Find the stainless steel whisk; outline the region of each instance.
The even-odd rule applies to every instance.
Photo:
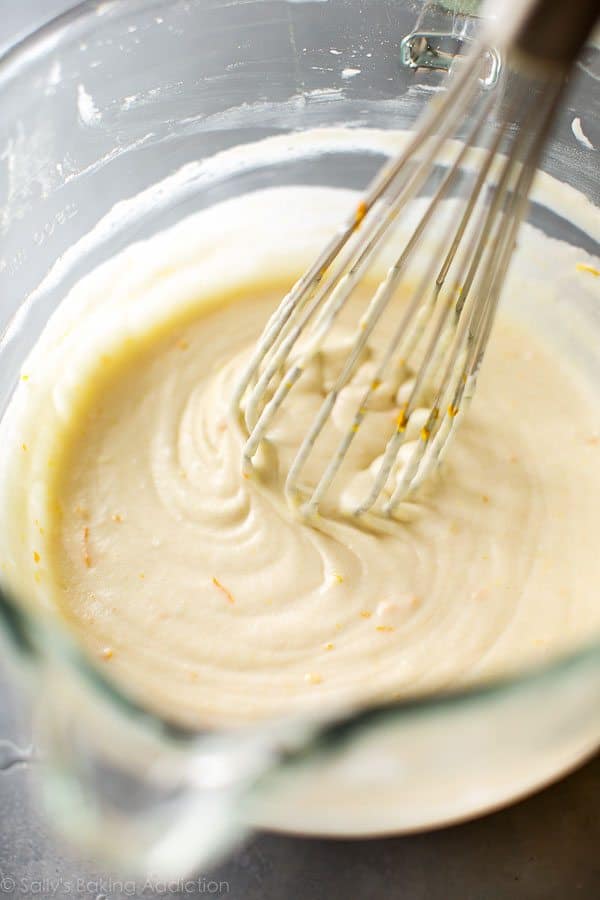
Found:
[[[473,392],[540,154],[568,74],[600,11],[598,0],[528,0],[501,33],[485,32],[455,69],[443,98],[432,101],[405,150],[382,169],[344,226],[287,295],[269,321],[235,390],[231,406],[247,430],[242,463],[247,473],[260,444],[268,435],[273,418],[323,344],[345,304],[389,238],[393,223],[420,193],[428,197],[415,227],[376,290],[358,324],[346,361],[308,430],[288,472],[284,491],[290,504],[308,515],[315,514],[338,472],[355,437],[368,416],[372,398],[396,364],[419,355],[409,396],[402,402],[367,495],[352,511],[359,517],[375,507],[388,482],[415,410],[423,406],[426,389],[434,401],[427,403],[428,416],[380,511],[391,516],[439,463]],[[425,233],[434,234],[436,249],[393,328],[374,375],[324,472],[310,488],[300,483],[302,471],[345,386],[350,382],[374,329],[392,300]],[[458,215],[437,234],[439,204],[462,187]],[[467,136],[460,134],[466,118],[469,124]]]

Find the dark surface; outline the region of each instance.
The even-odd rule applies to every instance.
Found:
[[[159,896],[183,897],[224,896],[242,900],[354,900],[388,898],[416,900],[596,900],[600,895],[600,760],[599,756],[574,774],[528,800],[477,821],[421,835],[374,841],[318,841],[272,835],[258,835],[222,866],[167,889],[114,881],[92,861],[76,860],[56,844],[52,831],[33,809],[26,792],[27,767],[36,763],[14,761],[13,741],[18,747],[27,747],[27,726],[18,723],[8,701],[8,689],[0,687],[0,894],[8,897],[79,898],[98,900]],[[70,0],[0,0],[0,47],[71,5]],[[217,892],[209,882],[222,882]]]

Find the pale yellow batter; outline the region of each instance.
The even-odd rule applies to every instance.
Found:
[[[2,428],[2,563],[6,575],[22,596],[60,610],[79,640],[119,683],[154,709],[187,724],[229,724],[331,701],[394,697],[469,682],[531,662],[593,635],[600,628],[598,535],[600,531],[600,443],[591,396],[571,363],[524,325],[500,315],[474,402],[442,471],[405,520],[383,533],[326,518],[321,531],[301,524],[287,509],[280,490],[290,461],[321,398],[319,379],[307,380],[276,425],[261,478],[245,480],[239,471],[243,436],[228,415],[228,403],[240,369],[271,310],[355,200],[347,192],[292,188],[244,197],[190,219],[145,245],[137,245],[81,282],[54,316],[24,368],[21,383]],[[357,476],[381,449],[377,434],[353,450],[349,474]],[[340,433],[333,427],[311,463],[321,472]],[[383,408],[380,427],[393,422],[394,409]]]

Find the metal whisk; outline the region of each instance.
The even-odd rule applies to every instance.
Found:
[[[324,343],[348,300],[392,234],[392,225],[418,195],[425,197],[416,226],[405,241],[358,322],[346,360],[305,435],[287,475],[285,491],[288,502],[308,515],[317,512],[362,425],[367,426],[372,400],[385,381],[415,359],[409,393],[398,406],[396,418],[374,472],[370,489],[352,511],[357,517],[375,508],[389,516],[425,479],[441,459],[473,393],[539,157],[569,71],[599,12],[599,0],[527,0],[516,5],[512,21],[496,31],[485,31],[466,58],[456,60],[446,93],[432,102],[405,150],[382,169],[344,226],[286,296],[266,326],[232,399],[233,409],[247,431],[242,464],[248,472],[260,444],[267,437],[275,415]],[[349,426],[315,485],[301,485],[301,473],[345,386],[351,381],[372,333],[397,292],[426,233],[436,246],[407,302],[401,305],[370,384],[366,387]],[[400,469],[397,463],[416,409],[429,411]],[[439,211],[443,201],[451,198],[459,213],[440,229]],[[385,488],[386,503],[378,503]]]

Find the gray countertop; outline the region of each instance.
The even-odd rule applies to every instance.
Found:
[[[594,759],[569,777],[525,801],[477,821],[420,835],[373,841],[312,840],[265,834],[257,835],[223,865],[162,892],[148,886],[116,883],[95,861],[76,859],[58,843],[50,827],[40,818],[26,791],[27,762],[0,768],[0,894],[10,897],[77,898],[99,900],[157,896],[201,897],[215,890],[209,881],[220,882],[220,889],[212,895],[249,900],[306,900],[402,898],[419,900],[595,900],[600,896],[600,757]],[[0,0],[0,48],[73,4],[73,0]],[[0,679],[0,750],[7,739],[22,747],[27,744],[27,723],[19,722],[7,683]]]

